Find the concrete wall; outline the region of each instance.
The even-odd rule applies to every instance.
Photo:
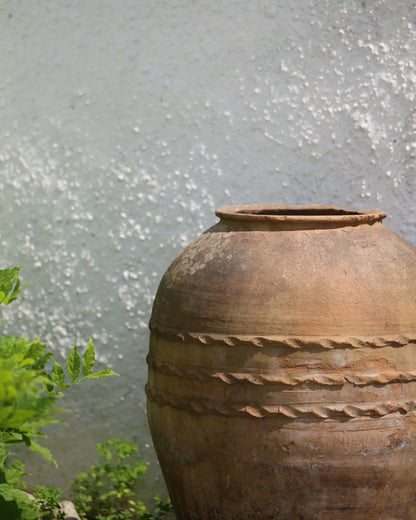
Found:
[[[0,13],[0,175],[1,261],[4,266],[25,264],[24,279],[38,282],[27,289],[21,303],[4,312],[6,332],[34,337],[39,334],[59,353],[67,352],[74,343],[85,344],[92,335],[101,361],[120,373],[120,377],[71,390],[65,403],[74,410],[67,423],[51,430],[49,442],[61,465],[59,474],[35,457],[30,464],[37,483],[49,478],[62,486],[92,459],[95,443],[118,435],[139,442],[152,471],[150,494],[161,487],[146,422],[143,386],[146,380],[147,322],[159,279],[178,251],[202,230],[217,221],[212,211],[220,205],[246,203],[331,203],[354,209],[378,207],[390,213],[386,223],[416,245],[416,210],[414,206],[416,137],[416,9],[412,0],[112,0],[3,0]]]

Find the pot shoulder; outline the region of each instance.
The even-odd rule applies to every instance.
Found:
[[[174,329],[210,333],[279,335],[381,335],[404,334],[413,331],[416,321],[416,249],[382,223],[378,222],[372,225],[365,225],[318,229],[235,229],[219,224],[201,235],[177,256],[162,279],[154,303],[151,324]]]

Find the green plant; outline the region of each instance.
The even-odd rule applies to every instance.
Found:
[[[38,510],[43,520],[64,520],[64,513],[60,504],[61,496],[61,490],[53,486],[37,486],[34,493],[34,498],[35,498]]]
[[[89,473],[80,473],[71,484],[75,497],[75,504],[82,520],[163,520],[172,509],[170,501],[164,502],[159,495],[154,496],[155,509],[150,513],[143,502],[135,499],[134,487],[139,476],[146,472],[147,466],[138,456],[138,447],[134,444],[121,439],[115,439],[97,445],[97,451],[101,458],[91,466]]]
[[[46,437],[43,431],[45,426],[59,421],[53,416],[59,409],[56,404],[62,396],[62,392],[69,387],[87,379],[95,379],[115,374],[107,368],[93,374],[95,359],[95,349],[91,339],[81,359],[78,348],[74,347],[66,360],[67,376],[61,365],[52,359],[54,353],[45,351],[47,345],[38,339],[31,341],[27,338],[20,338],[12,336],[0,336],[0,517],[9,520],[29,520],[40,517],[50,519],[50,511],[43,510],[51,496],[50,489],[48,499],[31,500],[23,490],[26,486],[22,479],[25,475],[23,462],[11,451],[14,445],[22,444],[56,464],[52,455],[46,447],[38,443],[38,439]],[[22,288],[19,276],[21,267],[0,270],[0,304],[7,305],[18,298]]]

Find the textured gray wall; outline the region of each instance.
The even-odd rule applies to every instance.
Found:
[[[71,391],[66,402],[75,412],[50,435],[49,443],[61,464],[59,473],[35,459],[31,463],[37,481],[51,477],[61,486],[92,459],[95,443],[119,434],[140,443],[152,473],[151,491],[159,490],[158,472],[146,424],[144,386],[146,379],[147,324],[157,283],[175,254],[197,234],[216,221],[212,210],[227,203],[331,203],[354,209],[378,207],[390,213],[386,223],[416,245],[414,192],[416,141],[416,7],[412,0],[196,0],[38,0],[4,0],[0,14],[0,136],[1,258],[3,266],[25,264],[24,279],[38,281],[27,290],[22,302],[5,313],[4,331],[18,335],[41,336],[58,352],[67,352],[74,343],[84,344],[92,335],[101,360],[120,373],[120,377]]]

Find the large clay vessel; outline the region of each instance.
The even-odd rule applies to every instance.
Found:
[[[382,223],[385,213],[377,210],[351,211],[331,206],[250,205],[225,207],[216,212],[220,220],[181,252],[163,277],[155,299],[150,326],[149,380],[147,387],[149,424],[158,456],[178,520],[416,520],[416,249]]]

